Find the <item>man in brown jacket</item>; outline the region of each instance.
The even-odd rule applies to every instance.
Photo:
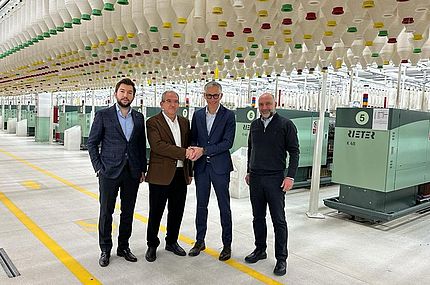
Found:
[[[147,261],[152,262],[156,260],[156,250],[160,243],[158,233],[161,219],[168,199],[168,209],[166,243],[165,249],[172,252],[177,255],[182,256],[186,255],[185,251],[177,242],[185,205],[187,189],[187,185],[191,183],[191,161],[187,159],[193,153],[193,149],[187,149],[190,145],[190,128],[188,119],[176,115],[179,105],[179,97],[177,93],[173,91],[167,91],[162,94],[162,99],[160,104],[163,111],[147,120],[147,135],[151,150],[150,153],[149,168],[147,173],[146,180],[149,184],[149,201],[150,205],[148,226],[147,231],[147,244],[148,248],[145,256]]]

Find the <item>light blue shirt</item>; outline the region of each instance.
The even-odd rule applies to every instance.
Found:
[[[208,135],[209,135],[215,119],[218,111],[220,107],[220,104],[214,114],[211,114],[208,109],[208,107],[206,107],[206,122]]]
[[[117,116],[123,132],[127,140],[128,141],[129,141],[133,130],[134,125],[133,120],[131,114],[132,110],[131,106],[125,118],[124,116],[123,116],[119,107],[117,104],[115,104],[117,112]]]

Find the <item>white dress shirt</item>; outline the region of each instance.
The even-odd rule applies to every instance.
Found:
[[[174,121],[171,120],[163,111],[162,113],[173,135],[176,146],[181,147],[181,132],[177,116],[176,115]],[[184,165],[182,160],[177,160],[176,168],[177,167],[183,167],[183,165]]]

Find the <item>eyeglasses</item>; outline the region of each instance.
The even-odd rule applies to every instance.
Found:
[[[165,102],[169,104],[173,103],[174,104],[179,104],[179,101],[177,100],[165,99],[167,100],[162,100],[162,102]]]
[[[213,99],[211,98],[215,99],[218,99],[222,94],[223,93],[211,94],[205,93],[205,97],[208,99]]]

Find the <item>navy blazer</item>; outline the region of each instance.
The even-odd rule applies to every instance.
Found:
[[[93,167],[96,172],[100,170],[100,174],[111,179],[115,179],[120,175],[126,161],[127,156],[132,177],[140,178],[142,172],[146,172],[147,168],[146,149],[146,141],[144,120],[144,116],[133,109],[131,113],[134,125],[130,140],[127,142],[125,135],[122,130],[117,114],[116,105],[96,112],[87,143],[90,157]],[[98,148],[101,144],[101,149]]]
[[[205,170],[207,158],[208,157],[215,173],[220,174],[225,174],[233,171],[233,166],[229,150],[233,145],[235,134],[236,125],[234,112],[221,105],[219,108],[209,135],[207,131],[206,118],[206,108],[198,109],[193,115],[191,130],[191,145],[205,148],[206,153],[194,163],[194,169],[195,175]]]

